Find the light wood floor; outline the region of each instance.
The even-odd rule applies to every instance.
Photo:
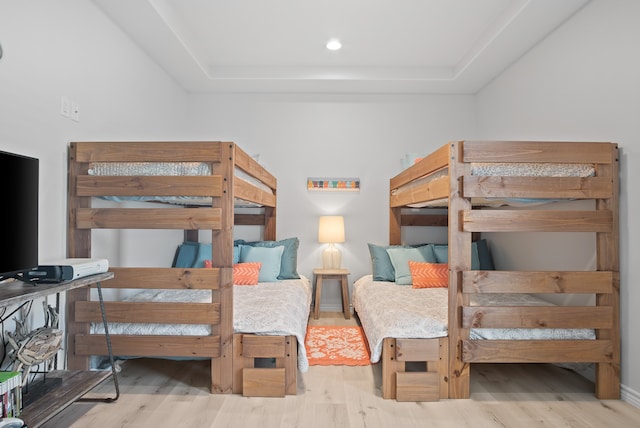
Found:
[[[211,395],[208,390],[208,363],[204,362],[138,359],[126,362],[119,376],[122,397],[115,403],[75,403],[49,421],[45,428],[76,427],[108,428],[115,427],[156,428],[161,427],[258,427],[262,428],[283,427],[325,428],[330,427],[440,427],[598,427],[640,427],[640,409],[618,400],[599,401],[593,397],[593,384],[572,372],[550,365],[472,365],[471,399],[465,400],[443,400],[433,403],[401,403],[380,398],[381,375],[379,365],[356,367],[330,366],[313,366],[299,378],[298,395],[281,398],[246,398],[236,395]],[[335,325],[356,324],[355,320],[346,321],[339,313],[323,313],[319,320],[309,320],[312,325]],[[113,384],[108,381],[96,389],[96,393],[113,393]]]

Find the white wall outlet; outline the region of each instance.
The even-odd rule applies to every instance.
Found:
[[[62,116],[69,118],[71,114],[71,101],[67,98],[64,96],[62,96],[61,101],[61,108],[60,112]]]
[[[79,120],[79,116],[80,112],[79,109],[79,105],[77,102],[73,101],[71,103],[71,113],[70,118],[75,121],[78,122]]]

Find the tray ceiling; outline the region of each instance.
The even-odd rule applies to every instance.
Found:
[[[190,93],[239,92],[330,93],[475,93],[584,6],[588,0],[254,0],[94,0],[95,4],[151,58]],[[325,45],[331,38],[340,40],[343,49],[331,52]]]

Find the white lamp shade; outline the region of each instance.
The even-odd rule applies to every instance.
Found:
[[[321,243],[341,243],[345,241],[344,219],[343,216],[321,216],[319,221],[318,240]]]

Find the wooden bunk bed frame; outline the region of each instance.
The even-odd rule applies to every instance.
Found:
[[[233,334],[233,224],[262,226],[264,240],[276,240],[276,179],[250,156],[232,142],[185,142],[72,142],[69,149],[68,198],[68,256],[72,258],[91,258],[91,230],[96,229],[172,229],[185,230],[185,240],[198,241],[198,230],[212,230],[212,269],[129,267],[111,267],[116,277],[102,285],[102,289],[211,289],[211,303],[163,303],[114,301],[104,302],[108,321],[134,323],[178,323],[211,325],[211,334],[206,336],[165,336],[111,335],[112,354],[118,356],[211,358],[211,392],[266,396],[296,394],[297,344],[295,336],[278,337]],[[109,355],[104,335],[90,334],[90,324],[101,320],[99,303],[91,300],[90,288],[83,288],[67,292],[67,368],[72,369],[89,369],[89,355]],[[212,164],[212,174],[205,176],[104,176],[88,175],[89,167],[92,162],[203,162]],[[139,197],[144,196],[203,196],[212,198],[211,206],[202,207],[177,206],[171,209],[145,204],[145,208],[92,208],[92,199],[101,196]],[[236,198],[262,206],[258,214],[242,214],[233,212]],[[236,167],[270,188],[270,192],[233,175]],[[253,369],[258,358],[276,358],[276,369]]]
[[[386,398],[405,397],[417,401],[438,399],[435,391],[448,391],[449,398],[469,398],[470,363],[547,363],[580,362],[596,364],[595,395],[601,399],[618,399],[620,395],[619,254],[619,166],[617,143],[505,141],[458,141],[446,144],[390,180],[390,244],[401,244],[401,226],[448,226],[449,298],[448,353],[442,339],[418,339],[407,342],[411,352],[404,352],[395,339],[386,339],[383,349],[383,394]],[[516,231],[565,232],[594,232],[596,236],[596,271],[471,271],[471,240],[482,232],[512,232]],[[593,164],[596,172],[594,177],[487,177],[470,175],[470,165],[474,162],[494,163],[572,163]],[[596,306],[548,307],[487,307],[469,306],[472,293],[545,293],[596,294]],[[596,330],[596,340],[470,340],[470,328],[497,328],[585,328]],[[595,200],[595,209],[570,211],[513,209],[485,210],[472,206],[471,197],[586,199]],[[403,207],[440,199],[447,199],[448,213],[443,215],[404,214]],[[432,373],[415,377],[405,372],[406,353],[428,364]],[[393,191],[417,179],[447,170],[445,175],[401,193]],[[448,361],[445,371],[439,362]]]

